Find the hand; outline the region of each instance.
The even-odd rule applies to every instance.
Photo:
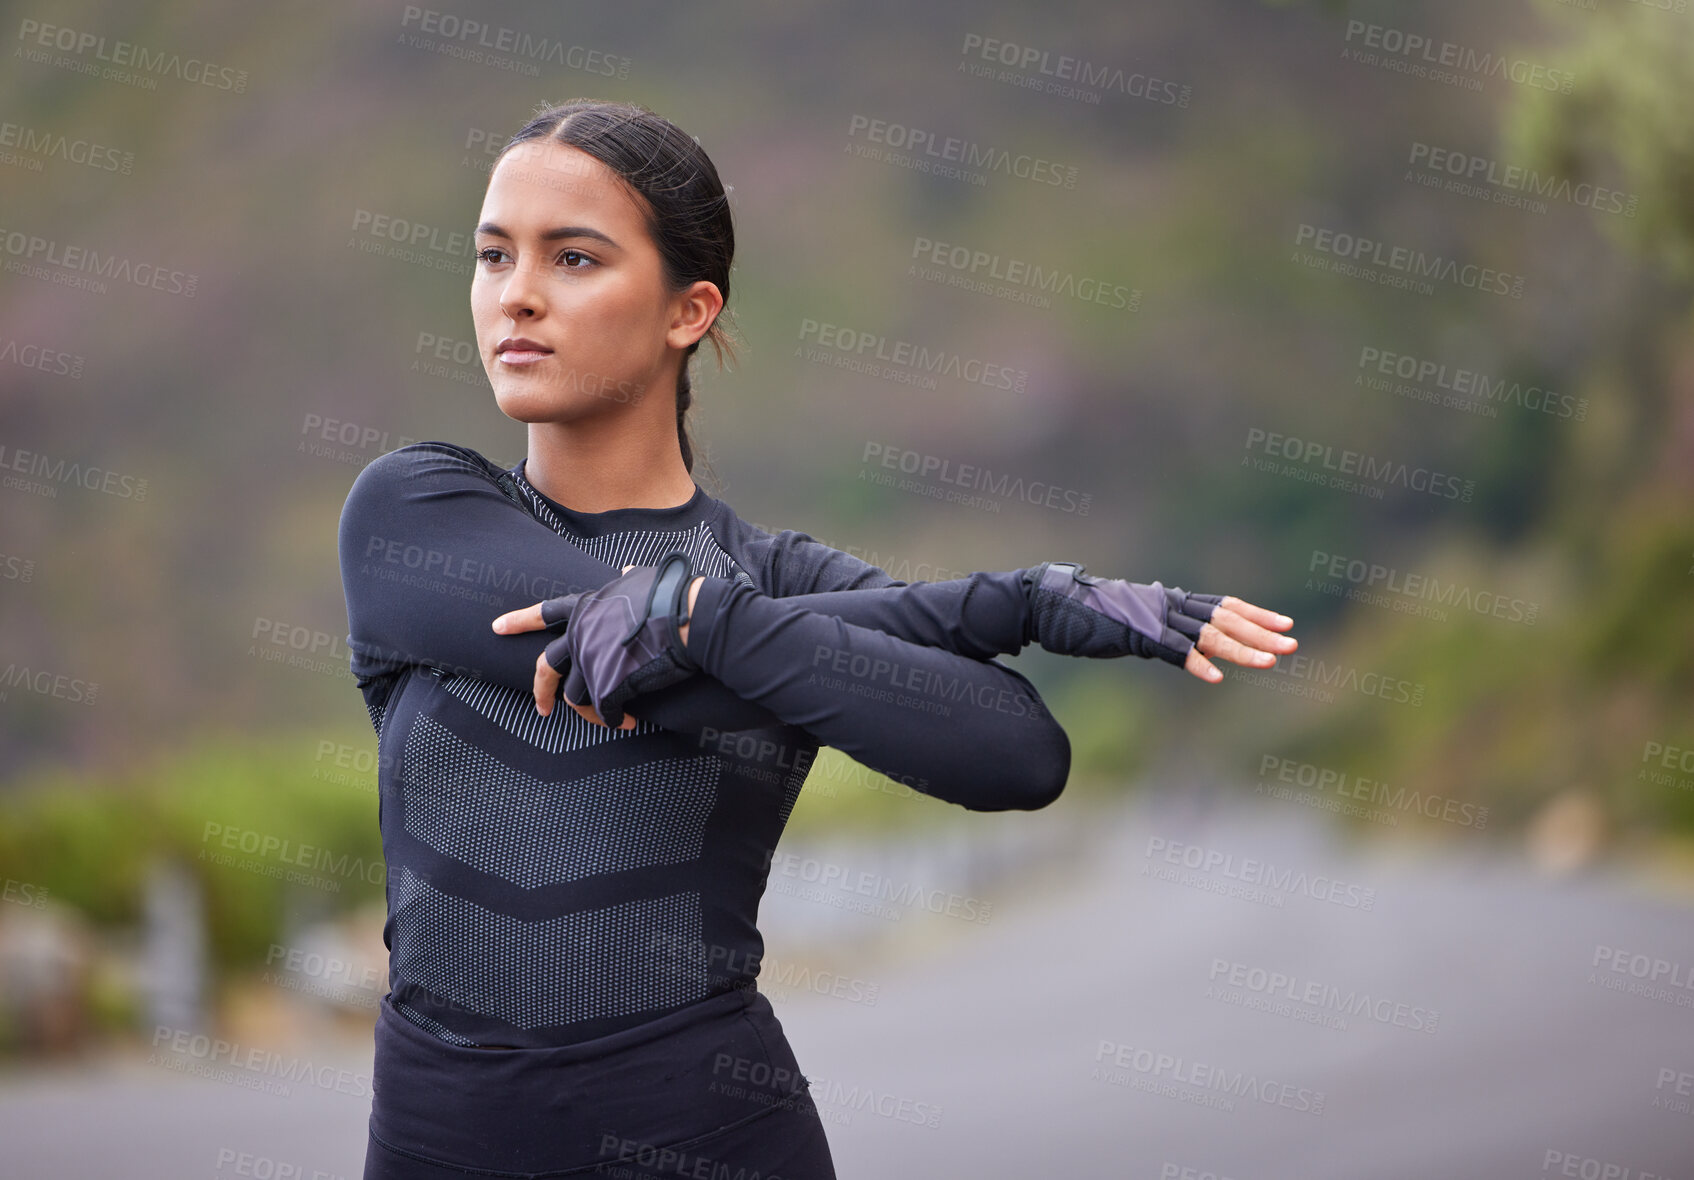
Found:
[[[1222,674],[1205,656],[1213,655],[1246,665],[1266,667],[1275,664],[1276,652],[1289,653],[1298,646],[1292,636],[1272,634],[1292,626],[1291,619],[1231,596],[1192,593],[1156,582],[1145,584],[1089,576],[1078,563],[1046,562],[1023,572],[1030,603],[1030,637],[1055,653],[1105,659],[1131,654],[1164,659],[1211,683],[1221,680]]]
[[[1292,619],[1232,596],[1224,596],[1216,605],[1211,617],[1200,629],[1199,635],[1186,655],[1183,667],[1195,676],[1212,683],[1220,681],[1223,674],[1205,656],[1218,656],[1239,664],[1264,668],[1276,664],[1276,653],[1288,654],[1297,648],[1297,641],[1290,635],[1272,634],[1292,627]]]
[[[568,629],[568,623],[582,594],[575,594],[549,600],[498,616],[492,623],[492,629],[501,634],[516,634],[529,631]],[[538,714],[550,716],[555,699],[562,699],[588,721],[598,725],[606,725],[591,697],[584,703],[577,703],[559,692],[565,673],[549,661],[549,652],[557,653],[567,646],[556,640],[537,657],[534,684],[534,693]],[[690,619],[704,576],[695,576],[689,584],[686,615]],[[616,728],[627,730],[634,727],[637,719],[625,711]],[[686,644],[690,624],[685,620],[678,630],[678,642]],[[624,565],[621,573],[627,575],[634,565]],[[561,668],[568,666],[568,661],[561,659]],[[578,692],[586,685],[577,685]]]

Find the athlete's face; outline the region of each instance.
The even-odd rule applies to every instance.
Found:
[[[717,289],[703,282],[678,296],[666,289],[658,249],[649,235],[638,196],[601,162],[573,147],[544,140],[521,144],[506,153],[493,168],[474,237],[478,253],[470,299],[480,353],[502,413],[522,422],[555,422],[629,410],[653,393],[674,391],[681,350],[705,332],[716,309],[702,318],[696,288]],[[500,349],[503,341],[520,336],[537,346]]]

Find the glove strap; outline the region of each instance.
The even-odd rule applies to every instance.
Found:
[[[681,625],[690,621],[686,590],[693,578],[692,560],[686,552],[677,550],[667,554],[658,562],[643,611],[620,642],[627,647],[644,628],[649,620],[664,618],[667,648],[682,666],[698,671],[698,665],[688,653],[680,635]]]

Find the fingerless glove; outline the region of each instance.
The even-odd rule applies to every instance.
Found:
[[[1049,561],[1022,571],[1030,605],[1029,640],[1057,654],[1104,659],[1128,655],[1162,659],[1183,667],[1203,624],[1210,620],[1222,596],[1187,592],[1178,587],[1166,587],[1157,581],[1145,584],[1085,575],[1081,564]]]
[[[623,722],[625,705],[635,696],[670,686],[693,675],[700,668],[686,650],[680,634],[681,624],[688,622],[687,591],[693,576],[691,557],[679,550],[666,555],[654,566],[637,566],[596,589],[546,600],[542,605],[542,618],[551,630],[563,624],[565,631],[545,648],[546,662],[563,676],[560,692],[564,700],[579,705],[592,704],[606,725],[616,728]]]

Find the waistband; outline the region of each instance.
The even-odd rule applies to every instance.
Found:
[[[393,1009],[391,995],[383,996],[376,1021],[371,1133],[390,1148],[436,1164],[478,1169],[495,1176],[586,1170],[643,1149],[675,1146],[761,1116],[784,1104],[810,1104],[807,1084],[767,997],[749,986],[715,994],[628,1029],[573,1044],[541,1048],[496,1049],[453,1045],[437,1038]]]

